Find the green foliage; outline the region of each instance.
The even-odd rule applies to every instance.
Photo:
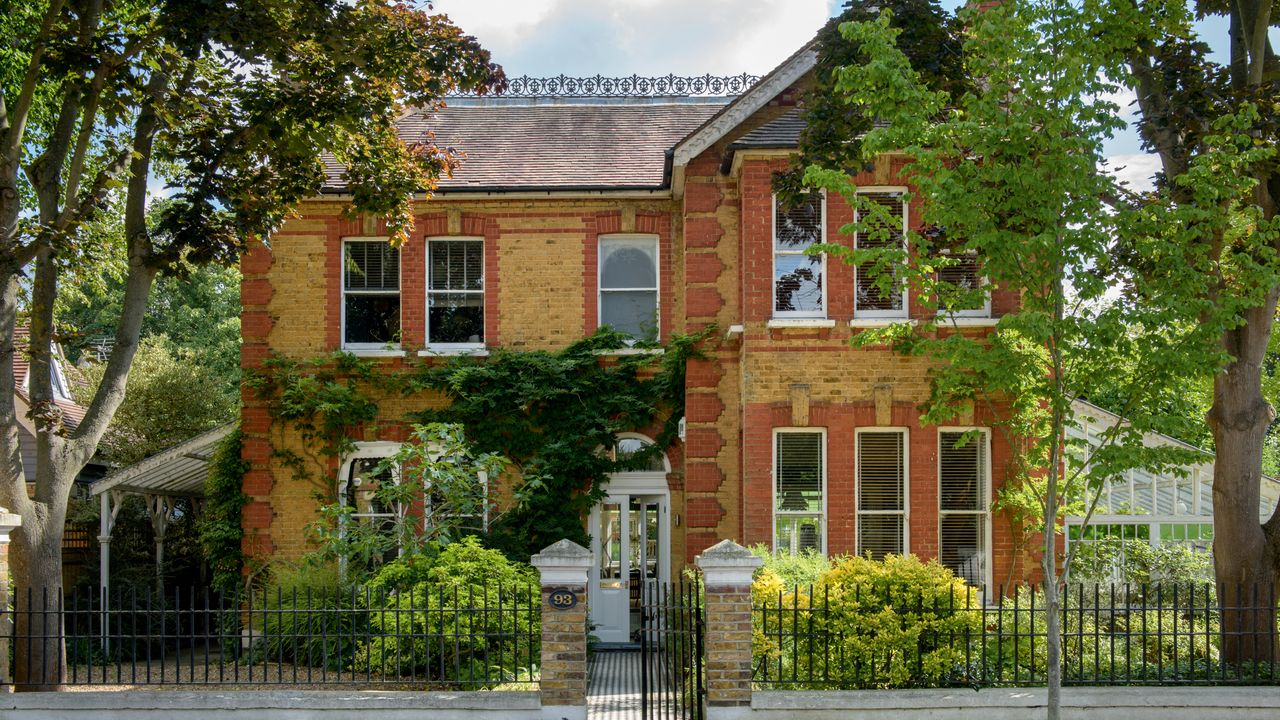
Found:
[[[250,663],[278,662],[334,670],[348,669],[360,651],[368,626],[368,615],[364,607],[365,594],[341,582],[341,575],[336,567],[312,565],[300,570],[281,567],[273,568],[272,584],[257,593],[246,596],[248,607],[258,612],[250,614],[250,621],[260,638],[245,659]]]
[[[205,484],[205,500],[203,512],[198,525],[201,547],[212,574],[211,587],[226,594],[234,594],[243,584],[244,555],[241,548],[242,535],[241,511],[250,498],[242,490],[244,474],[251,468],[241,457],[242,433],[238,427],[218,443],[210,459],[208,474]]]
[[[240,272],[236,267],[207,266],[186,269],[184,276],[163,276],[157,279],[149,297],[140,335],[143,339],[155,338],[169,354],[202,369],[205,374],[217,380],[221,395],[230,403],[238,403],[240,386]],[[116,238],[113,261],[87,262],[81,271],[86,276],[59,299],[58,323],[62,334],[71,336],[64,344],[72,361],[77,362],[95,350],[90,343],[112,337],[120,316],[123,287],[124,244]],[[112,232],[124,232],[118,221]]]
[[[481,547],[474,537],[447,546],[436,559],[410,573],[391,572],[378,578],[385,582],[394,579],[396,585],[384,584],[377,590],[378,601],[370,611],[369,620],[373,639],[361,648],[353,666],[358,671],[429,673],[441,680],[472,681],[488,678],[495,684],[533,679],[539,655],[540,622],[537,577],[533,567],[510,561],[499,552]],[[412,584],[398,584],[412,579]]]
[[[503,476],[511,485],[510,505],[491,527],[488,542],[516,558],[527,558],[535,550],[564,538],[587,543],[582,519],[603,494],[609,473],[644,466],[673,442],[684,405],[684,383],[687,360],[699,356],[699,345],[716,331],[710,327],[692,335],[677,335],[653,354],[610,354],[631,346],[629,337],[605,327],[559,351],[518,352],[496,348],[488,358],[458,357],[442,365],[428,361],[399,372],[380,371],[373,362],[341,353],[302,362],[275,356],[245,381],[267,404],[274,419],[297,429],[315,457],[339,457],[351,449],[357,428],[368,430],[380,415],[375,396],[439,394],[449,401],[443,407],[409,414],[408,420],[419,423],[442,423],[462,426],[471,447],[483,457],[499,456],[509,461],[519,477]],[[618,433],[661,424],[654,448],[616,459],[609,451]],[[299,474],[306,473],[304,458],[287,458]]]
[[[1062,596],[1063,678],[1067,683],[1090,684],[1125,677],[1135,680],[1180,679],[1212,680],[1223,672],[1219,659],[1218,613],[1204,613],[1205,602],[1213,600],[1205,585],[1195,585],[1191,595],[1185,594],[1190,587],[1182,587],[1181,607],[1174,606],[1172,588],[1153,589],[1144,600],[1136,590],[1126,598],[1121,588],[1112,602],[1111,586],[1071,585]],[[988,618],[987,623],[1005,631],[988,634],[982,653],[975,652],[989,674],[1021,679],[1030,684],[1042,683],[1046,677],[1045,600],[1043,592],[1022,587],[1001,603],[998,617]],[[1186,607],[1188,599],[1201,609]]]
[[[756,624],[753,648],[756,664],[769,664],[771,677],[786,678],[792,673],[826,679],[830,689],[872,687],[920,687],[935,684],[957,672],[966,660],[965,644],[953,642],[954,638],[981,635],[982,617],[976,591],[936,561],[922,562],[916,556],[888,556],[882,562],[862,557],[842,557],[819,576],[816,586],[786,589],[778,575],[766,571],[757,576],[753,589],[757,604],[765,607],[763,623]],[[826,612],[813,612],[808,608],[825,604]],[[843,662],[829,662],[831,657],[843,658]]]
[[[1072,573],[1072,581],[1084,584],[1118,582],[1138,588],[1160,584],[1169,587],[1176,585],[1183,588],[1211,583],[1213,579],[1212,554],[1184,543],[1172,542],[1153,545],[1144,540],[1126,542],[1118,538],[1099,538],[1089,542],[1087,551],[1077,556],[1077,563]]]
[[[110,463],[128,465],[232,420],[238,411],[238,399],[226,391],[224,380],[202,368],[190,354],[171,354],[168,340],[162,336],[154,336],[141,341],[126,386],[126,396],[99,448]],[[89,405],[106,372],[106,364],[91,364],[81,370],[86,382],[82,385],[73,384],[72,393],[81,404]]]
[[[823,574],[832,568],[832,560],[823,554],[812,550],[794,554],[786,552],[773,552],[767,545],[758,544],[749,548],[751,552],[764,561],[756,576],[769,579],[765,582],[758,582],[752,587],[766,593],[766,588],[786,589],[801,588],[818,583]]]

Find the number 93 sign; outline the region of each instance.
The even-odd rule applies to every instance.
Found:
[[[567,588],[554,588],[549,591],[548,596],[548,604],[551,609],[563,611],[568,610],[574,607],[578,604],[578,598],[577,593]]]

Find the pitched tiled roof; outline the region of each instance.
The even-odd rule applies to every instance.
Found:
[[[798,146],[800,134],[807,125],[799,109],[792,109],[783,115],[735,139],[729,146],[729,150],[756,148],[758,149],[793,148]]]
[[[505,102],[498,100],[454,103],[433,113],[411,112],[400,121],[401,136],[410,141],[425,141],[430,130],[437,145],[466,153],[453,177],[440,179],[440,192],[592,189],[658,189],[670,182],[666,171],[667,153],[679,141],[722,108],[729,99],[713,98],[694,101],[665,100],[574,102]],[[343,186],[341,165],[327,159],[327,191],[341,191]]]

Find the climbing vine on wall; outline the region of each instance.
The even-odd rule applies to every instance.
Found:
[[[212,572],[212,585],[225,593],[233,593],[241,587],[245,559],[241,547],[242,530],[241,523],[242,509],[249,499],[242,489],[243,479],[250,466],[241,458],[242,434],[239,427],[221,440],[216,446],[210,459],[208,475],[205,484],[205,507],[198,526],[200,542]]]
[[[351,449],[358,430],[379,419],[378,397],[445,396],[445,404],[408,413],[402,421],[460,423],[475,451],[500,454],[512,463],[513,471],[503,480],[510,492],[508,509],[491,529],[488,542],[515,558],[522,558],[563,537],[585,544],[584,516],[602,496],[610,472],[643,467],[673,442],[684,405],[685,367],[714,329],[709,328],[692,335],[676,335],[665,346],[641,348],[652,352],[628,352],[627,336],[605,329],[556,352],[494,349],[488,358],[459,357],[442,364],[424,362],[393,370],[378,367],[375,362],[340,353],[303,362],[273,357],[247,381],[265,401],[276,425],[297,428],[314,459],[339,456]],[[618,432],[652,430],[657,444],[630,457],[614,458],[609,451]],[[305,459],[290,452],[276,452],[300,476],[307,475]]]

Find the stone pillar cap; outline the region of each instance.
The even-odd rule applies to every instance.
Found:
[[[0,542],[8,542],[10,531],[22,525],[22,518],[17,514],[9,512],[6,508],[0,506]]]
[[[695,563],[703,573],[706,586],[729,585],[747,585],[751,583],[754,570],[763,565],[763,560],[742,546],[730,540],[726,539],[706,550],[695,559]]]
[[[591,566],[593,561],[591,551],[567,539],[562,539],[546,548],[531,558],[531,564],[539,570],[543,585],[565,584],[586,585],[587,571]]]

